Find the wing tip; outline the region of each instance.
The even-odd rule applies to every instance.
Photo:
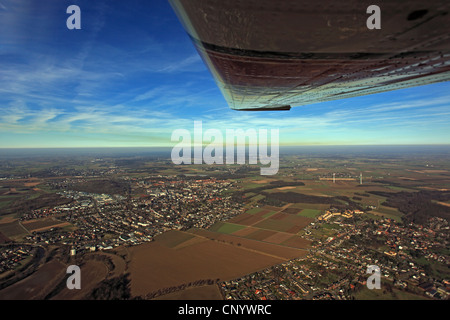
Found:
[[[280,106],[272,106],[262,107],[248,108],[244,108],[234,109],[232,110],[241,111],[288,111],[292,108],[291,107],[290,105],[284,105]]]

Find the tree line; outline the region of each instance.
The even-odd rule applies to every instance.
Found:
[[[151,299],[171,293],[184,290],[190,287],[203,286],[208,285],[212,285],[216,284],[221,280],[219,279],[201,279],[203,280],[198,280],[193,282],[185,283],[178,286],[174,286],[161,289],[158,290],[150,293],[146,295],[146,299]]]
[[[370,193],[388,198],[383,204],[384,205],[396,208],[406,215],[402,218],[407,222],[412,222],[420,224],[424,224],[432,217],[439,217],[450,221],[450,207],[433,202],[435,201],[444,202],[450,200],[450,192],[442,191],[437,191],[424,190],[416,192],[407,192],[403,191],[394,193],[375,191],[369,191]]]

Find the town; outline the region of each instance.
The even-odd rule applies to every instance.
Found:
[[[140,197],[131,199],[120,195],[110,195],[66,190],[66,186],[74,181],[63,180],[53,187],[62,186],[62,190],[58,193],[62,196],[74,200],[68,204],[47,209],[39,209],[23,215],[20,219],[22,223],[31,220],[51,217],[66,222],[76,228],[50,228],[44,231],[34,232],[26,237],[27,242],[35,244],[57,244],[70,245],[75,252],[103,250],[108,250],[123,244],[137,245],[148,241],[152,241],[154,237],[168,230],[185,230],[193,227],[200,228],[207,228],[216,222],[223,220],[241,213],[240,205],[231,201],[231,196],[223,193],[233,187],[231,182],[213,179],[183,179],[179,177],[158,176],[132,181],[132,187],[141,189],[144,193]]]
[[[324,300],[344,300],[377,298],[376,289],[370,291],[366,286],[367,275],[366,270],[368,265],[376,265],[381,269],[382,277],[381,294],[392,294],[392,298],[403,299],[413,298],[417,295],[427,298],[447,300],[450,294],[450,281],[432,270],[429,264],[436,262],[449,265],[449,256],[444,254],[449,240],[449,225],[446,220],[439,218],[432,218],[426,226],[411,223],[404,225],[391,219],[373,220],[365,219],[363,215],[354,216],[347,212],[341,215],[336,209],[325,213],[317,218],[315,222],[305,228],[307,237],[314,242],[308,256],[290,261],[231,281],[225,281],[220,285],[225,299],[239,300],[243,299],[260,300],[290,300],[301,299]],[[314,237],[310,230],[323,228],[331,219],[337,231],[334,236],[321,241]],[[426,262],[427,268],[422,268],[417,262],[418,258],[421,263]]]

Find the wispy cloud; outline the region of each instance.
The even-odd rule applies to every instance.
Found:
[[[420,139],[450,143],[448,132],[450,92],[449,83],[299,107],[294,107],[290,112],[242,112],[230,110],[214,81],[176,19],[167,2],[149,2],[144,7],[121,2],[98,1],[83,13],[83,30],[71,32],[65,28],[64,18],[55,7],[46,3],[37,5],[33,0],[0,0],[0,30],[9,32],[0,32],[0,147],[15,142],[19,146],[29,144],[29,139],[40,139],[42,146],[89,145],[136,145],[169,144],[172,131],[179,128],[193,130],[193,121],[202,121],[204,129],[280,129],[280,138],[286,143],[379,143],[387,141],[415,142]]]
[[[201,64],[201,60],[199,55],[197,54],[193,54],[184,59],[180,61],[176,61],[172,62],[165,66],[160,69],[156,70],[159,72],[168,73],[180,72],[185,71],[190,71],[194,70],[191,67],[195,65],[196,69],[202,71],[206,68]]]

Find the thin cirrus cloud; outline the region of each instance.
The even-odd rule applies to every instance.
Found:
[[[280,144],[321,144],[450,143],[449,122],[450,83],[443,83],[367,96],[292,108],[290,112],[241,112],[230,110],[215,83],[166,0],[114,2],[99,0],[94,3],[83,0],[78,1],[82,11],[82,30],[71,32],[65,27],[66,7],[70,4],[63,1],[51,1],[41,4],[31,0],[0,0],[0,147],[131,146],[172,146],[171,133],[179,127],[193,131],[194,121],[202,121],[204,130],[213,129],[280,129]]]
[[[201,59],[199,55],[198,54],[194,54],[185,58],[180,61],[175,61],[169,64],[158,70],[156,71],[161,72],[169,73],[178,72],[196,70],[202,70],[206,68],[201,64]]]
[[[432,142],[429,138],[445,129],[450,119],[450,113],[443,97],[432,99],[405,101],[403,106],[394,102],[388,104],[382,103],[359,107],[357,102],[349,100],[335,109],[332,103],[294,108],[290,112],[246,113],[229,110],[222,111],[219,117],[213,112],[204,111],[202,115],[185,112],[187,104],[171,109],[130,106],[125,104],[90,106],[78,106],[70,110],[51,108],[28,108],[25,103],[16,102],[0,116],[2,131],[22,133],[56,132],[73,133],[75,138],[79,133],[100,135],[120,133],[128,139],[116,140],[119,146],[123,143],[133,145],[133,136],[137,145],[152,145],[152,139],[157,139],[157,145],[171,145],[170,137],[173,130],[179,128],[193,129],[193,121],[202,121],[205,130],[209,128],[232,129],[245,128],[265,129],[278,128],[284,144],[333,143],[382,143],[387,135],[394,132],[398,135],[397,141],[413,143],[417,141],[417,130],[421,131],[427,135],[425,140]],[[174,94],[174,87],[157,87],[145,94],[147,99],[135,99],[149,104],[158,104],[158,99],[165,99]],[[198,101],[199,105],[208,105],[202,100],[202,94],[193,95],[191,103]],[[173,97],[173,102],[181,100],[185,91],[183,91]],[[445,143],[447,138],[443,136],[435,143]],[[403,114],[402,109],[409,109],[408,117]],[[397,137],[393,136],[391,140],[395,142]],[[360,135],[356,140],[355,133]],[[315,110],[318,106],[322,110]]]

